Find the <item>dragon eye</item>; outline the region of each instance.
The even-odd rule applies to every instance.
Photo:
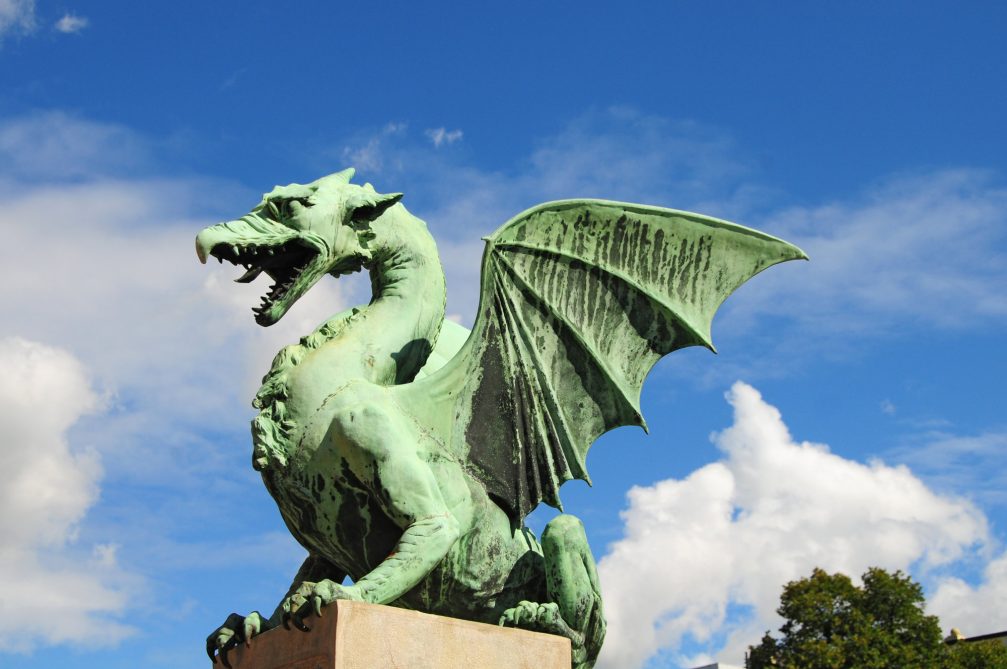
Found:
[[[314,205],[306,198],[297,197],[299,198],[287,198],[267,201],[267,206],[274,219],[280,221],[291,217],[292,213],[291,204],[295,202],[306,208]]]

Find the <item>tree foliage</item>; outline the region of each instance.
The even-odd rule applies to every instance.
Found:
[[[950,647],[947,669],[1007,669],[1007,646],[997,640],[969,642],[959,642]]]
[[[1007,648],[999,643],[960,643],[950,646],[943,643],[938,618],[924,614],[925,601],[921,586],[899,571],[892,573],[872,567],[862,577],[862,586],[857,586],[844,574],[830,574],[816,568],[810,577],[789,583],[784,588],[778,612],[785,620],[777,640],[768,631],[759,644],[750,648],[745,669],[902,669],[908,667],[925,667],[937,669],[1007,669]]]

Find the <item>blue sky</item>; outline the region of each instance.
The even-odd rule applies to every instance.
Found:
[[[526,206],[553,199],[599,196],[694,210],[765,230],[801,245],[813,260],[772,269],[734,294],[713,323],[719,355],[687,349],[658,364],[643,392],[650,437],[626,427],[604,437],[588,458],[595,488],[575,482],[563,488],[567,509],[583,518],[600,565],[611,627],[600,668],[686,668],[710,659],[739,663],[744,647],[780,624],[773,614],[781,585],[819,566],[858,575],[871,565],[908,570],[925,585],[931,611],[971,635],[1007,629],[996,613],[1007,594],[1007,403],[1004,398],[1007,330],[1007,54],[1003,45],[1007,11],[994,3],[850,3],[828,7],[797,3],[472,3],[355,3],[61,3],[0,0],[0,223],[5,290],[0,292],[0,537],[0,666],[205,667],[202,640],[230,611],[272,610],[302,557],[249,463],[249,401],[275,350],[305,333],[326,315],[366,299],[366,285],[354,278],[321,284],[274,329],[255,327],[250,312],[262,288],[235,286],[233,268],[201,267],[192,252],[192,237],[203,226],[244,212],[275,184],[309,180],[350,165],[381,191],[404,191],[406,207],[427,221],[439,243],[449,282],[449,314],[470,324],[477,297],[480,237]]]

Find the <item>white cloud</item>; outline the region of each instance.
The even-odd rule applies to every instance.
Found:
[[[346,279],[321,283],[278,325],[263,331],[249,317],[262,286],[233,285],[234,267],[199,267],[192,250],[192,236],[210,220],[206,209],[246,194],[232,184],[122,176],[150,160],[149,144],[123,128],[48,113],[0,125],[0,193],[5,197],[0,219],[6,238],[0,261],[10,275],[19,277],[18,289],[0,293],[0,311],[15,315],[16,334],[69,349],[114,393],[115,412],[85,434],[105,456],[107,480],[165,488],[180,500],[172,513],[206,514],[229,505],[243,514],[246,493],[262,489],[245,468],[236,474],[229,453],[249,445],[213,442],[204,434],[228,429],[219,416],[241,413],[274,352],[348,304]],[[633,570],[654,579],[656,595],[629,581],[608,596],[613,627],[605,657],[634,660],[687,636],[701,639],[717,633],[729,602],[753,607],[753,616],[730,627],[731,640],[709,642],[734,652],[757,639],[770,623],[782,583],[820,566],[858,574],[867,563],[901,567],[919,558],[937,564],[986,535],[982,517],[968,504],[932,494],[905,469],[847,462],[818,447],[791,441],[778,417],[746,385],[735,388],[736,426],[717,438],[727,457],[685,479],[633,490],[625,537],[606,558],[611,581]],[[477,239],[517,212],[546,198],[603,196],[699,210],[753,224],[744,214],[765,205],[767,191],[751,187],[749,174],[728,138],[704,128],[617,111],[586,117],[536,147],[525,170],[504,174],[446,162],[447,153],[409,143],[404,125],[394,124],[345,148],[344,157],[361,169],[381,172],[385,190],[406,190],[410,208],[428,219],[441,247],[452,295],[449,310],[468,321],[475,308],[482,243]],[[801,331],[827,333],[845,309],[860,324],[895,299],[893,319],[906,317],[889,289],[922,273],[978,284],[965,270],[970,252],[987,278],[998,279],[1001,269],[984,247],[997,239],[998,189],[975,175],[957,183],[943,172],[866,202],[821,208],[821,227],[801,225],[807,216],[790,209],[770,231],[791,234],[811,252],[824,274],[813,279],[828,297],[814,304],[810,290],[781,281],[765,291],[748,291],[737,317],[798,312]],[[938,217],[959,219],[967,233],[958,238],[944,225],[932,242],[952,250],[944,257],[910,234],[915,214]],[[977,318],[997,318],[996,295],[980,286],[977,304],[944,304],[965,319],[937,323],[943,328]],[[133,530],[94,552],[94,565],[115,564],[142,534]],[[875,296],[866,277],[850,276],[843,259],[865,274],[877,270],[883,289]],[[872,241],[870,225],[887,225],[908,249],[886,239]],[[162,555],[187,553],[159,528],[151,543],[166,542]],[[207,506],[200,484],[211,479],[224,491]],[[857,245],[885,245],[887,255],[876,249],[859,259]],[[946,197],[927,206],[930,187]],[[833,281],[850,283],[850,295],[832,286]],[[44,261],[30,251],[45,248]]]
[[[0,0],[0,41],[5,36],[12,33],[30,33],[35,27],[35,0]]]
[[[389,146],[390,138],[403,136],[407,128],[406,124],[402,123],[389,122],[379,131],[370,135],[356,138],[342,150],[342,159],[350,166],[362,171],[379,172],[383,171],[390,151]]]
[[[589,197],[641,202],[700,212],[761,229],[800,245],[811,257],[810,263],[789,263],[754,279],[742,289],[744,296],[728,300],[713,335],[725,352],[732,338],[746,338],[745,350],[763,353],[702,370],[683,364],[684,374],[719,383],[742,374],[756,377],[785,373],[814,356],[857,356],[864,340],[898,336],[914,325],[955,332],[987,324],[1007,325],[1007,296],[999,287],[1007,283],[1007,189],[996,175],[978,170],[952,169],[892,177],[845,201],[796,208],[781,206],[783,195],[759,184],[757,171],[728,134],[701,124],[645,115],[629,109],[613,108],[584,114],[555,135],[538,141],[519,171],[487,170],[460,163],[431,146],[413,143],[405,133],[383,131],[344,150],[345,159],[359,158],[361,169],[382,173],[379,189],[406,191],[406,205],[426,220],[443,248],[465,247],[462,253],[442,253],[449,281],[449,309],[470,321],[477,303],[479,253],[469,253],[469,246],[523,209],[546,200]],[[772,340],[752,339],[755,319],[774,318]]]
[[[114,392],[143,396],[147,402],[163,402],[174,417],[196,404],[204,417],[241,394],[250,398],[276,349],[299,338],[331,313],[345,308],[344,284],[324,280],[278,325],[264,330],[253,323],[251,312],[267,279],[244,285],[230,282],[239,272],[232,265],[199,265],[193,246],[194,235],[204,226],[217,222],[205,212],[221,209],[236,217],[259,198],[224,181],[110,177],[125,168],[143,168],[149,159],[148,145],[119,126],[82,121],[57,113],[45,113],[0,124],[0,192],[5,202],[0,222],[10,242],[0,249],[0,261],[11,275],[19,277],[18,289],[0,294],[0,308],[14,316],[15,334],[67,347],[84,360]],[[74,178],[68,183],[22,180],[25,176],[44,174]],[[243,386],[220,392],[236,374],[242,378]]]
[[[230,282],[238,273],[231,265],[199,265],[192,245],[196,231],[215,221],[192,219],[184,211],[194,199],[203,197],[208,184],[110,179],[70,185],[27,188],[6,195],[0,222],[11,242],[0,249],[0,260],[11,275],[20,277],[19,288],[0,295],[0,309],[16,315],[16,334],[70,348],[95,371],[100,381],[134,408],[103,429],[129,429],[101,448],[125,451],[137,446],[159,465],[154,468],[137,456],[114,462],[162,476],[177,467],[205,467],[205,457],[187,459],[143,443],[142,432],[173,433],[246,407],[275,351],[311,330],[326,316],[345,307],[341,284],[327,280],[299,302],[281,323],[266,330],[254,324],[250,310],[259,300],[265,278],[247,286]],[[24,250],[45,249],[45,263]]]
[[[70,13],[66,13],[56,22],[54,26],[57,31],[62,33],[69,34],[78,33],[88,26],[89,20],[85,17],[78,16]]]
[[[428,222],[440,248],[449,287],[449,311],[461,315],[464,322],[470,323],[477,306],[482,243],[481,238],[524,209],[547,200],[590,197],[649,203],[731,217],[766,199],[768,191],[751,185],[749,168],[728,136],[697,123],[678,122],[621,108],[589,112],[569,124],[557,135],[543,138],[528,147],[528,158],[514,171],[480,169],[453,161],[449,154],[399,131],[393,143],[387,130],[353,142],[342,154],[345,159],[361,158],[360,170],[380,173],[376,188],[406,192],[405,205]]]
[[[126,595],[108,582],[116,579],[115,553],[95,545],[97,560],[90,561],[76,555],[73,545],[79,523],[98,497],[101,468],[97,453],[70,448],[65,432],[82,416],[100,408],[100,398],[92,389],[82,364],[66,351],[17,338],[0,338],[0,444],[0,537],[0,650],[25,650],[37,643],[75,642],[92,646],[116,642],[131,630],[113,619],[125,609]]]
[[[440,148],[444,144],[449,145],[462,139],[463,135],[462,130],[458,129],[450,131],[443,127],[425,130],[425,134],[431,141],[436,148]]]
[[[1002,507],[1007,505],[1007,431],[990,431],[977,434],[952,434],[944,425],[941,430],[929,430],[908,439],[904,445],[890,450],[886,456],[908,464],[932,486],[941,490],[956,490],[965,491],[986,508]]]
[[[666,480],[649,487],[634,487],[628,494],[629,507],[623,512],[624,537],[612,544],[599,565],[610,627],[600,667],[636,668],[661,649],[674,651],[684,640],[706,645],[725,661],[739,662],[747,645],[757,642],[763,632],[779,625],[775,612],[783,583],[808,575],[815,566],[858,576],[869,567],[927,570],[959,559],[970,547],[988,541],[986,519],[969,501],[933,493],[905,467],[878,463],[862,464],[833,455],[825,445],[794,441],[777,410],[765,402],[754,388],[738,381],[726,396],[734,409],[734,425],[712,437],[725,459],[701,468],[683,480]],[[728,617],[729,605],[748,612]]]
[[[903,331],[911,324],[960,332],[983,324],[1007,323],[1007,296],[1001,288],[1007,281],[1007,189],[988,173],[972,170],[945,170],[927,174],[895,178],[881,183],[857,201],[786,210],[770,216],[774,232],[803,247],[812,262],[770,273],[746,291],[745,303],[734,306],[732,314],[758,313],[788,316],[799,324],[794,334],[828,338],[830,346],[856,346],[865,337],[884,336]],[[822,339],[814,339],[815,349],[822,349]],[[747,327],[740,320],[735,327]]]
[[[136,169],[148,160],[148,144],[130,130],[117,125],[82,120],[61,112],[46,112],[7,120],[0,125],[0,159],[3,165],[2,175],[20,180],[37,180],[42,183],[71,178],[85,178]]]
[[[947,577],[940,582],[928,599],[927,612],[936,615],[941,619],[944,629],[957,628],[966,636],[974,636],[1003,631],[1007,626],[1007,615],[1003,615],[1003,604],[1007,599],[1007,552],[986,564],[981,582],[974,586],[959,578]]]
[[[255,325],[250,310],[264,290],[261,281],[246,286],[230,282],[241,272],[228,265],[200,266],[192,246],[196,231],[213,222],[205,211],[225,208],[235,216],[259,199],[225,182],[111,177],[122,165],[98,163],[90,176],[76,167],[102,148],[87,138],[97,126],[109,142],[131,134],[119,128],[77,121],[56,113],[0,125],[0,150],[7,151],[0,172],[0,191],[5,203],[0,220],[7,242],[0,249],[0,263],[18,285],[0,294],[0,310],[9,316],[0,333],[55,345],[91,370],[109,405],[101,420],[79,420],[68,446],[62,432],[89,404],[35,422],[59,435],[63,455],[38,470],[52,476],[59,494],[53,497],[34,480],[25,479],[38,506],[10,506],[26,523],[0,527],[4,541],[31,526],[32,537],[49,536],[50,548],[3,546],[0,572],[16,575],[19,583],[0,582],[0,635],[69,610],[68,624],[40,634],[30,643],[111,643],[129,631],[108,616],[150,598],[144,587],[164,587],[156,583],[131,583],[128,603],[120,589],[105,587],[139,570],[162,581],[173,557],[190,549],[189,531],[198,524],[211,525],[229,508],[247,509],[249,494],[266,495],[248,464],[247,416],[251,398],[275,351],[309,331],[325,317],[346,307],[342,285],[328,280],[299,302],[282,323],[266,330]],[[62,153],[74,178],[66,183],[12,178],[57,162]],[[81,556],[63,558],[57,547],[77,530],[95,540]],[[263,524],[249,523],[247,530],[230,528],[219,535],[220,542],[254,544]],[[130,497],[110,513],[97,498],[99,456],[105,467],[104,480],[108,496]],[[31,157],[31,136],[61,135],[61,141],[44,159]],[[49,395],[87,398],[69,372]],[[22,486],[9,480],[6,466],[0,464],[0,493],[23,501]],[[144,145],[124,154],[123,161],[144,164]],[[24,649],[5,636],[3,649]],[[141,542],[159,545],[160,551],[149,551]],[[47,608],[34,615],[34,600]],[[16,614],[22,622],[8,625],[5,621]],[[14,422],[3,429],[28,430]],[[220,436],[242,435],[240,443]],[[91,578],[72,578],[85,569]]]

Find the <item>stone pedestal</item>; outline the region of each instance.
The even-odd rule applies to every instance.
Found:
[[[249,648],[240,645],[229,653],[229,660],[235,669],[571,669],[570,640],[556,636],[500,627],[389,607],[349,601],[338,601],[324,608],[322,618],[310,617],[305,622],[312,629],[308,633],[280,628],[269,631],[253,639]]]

